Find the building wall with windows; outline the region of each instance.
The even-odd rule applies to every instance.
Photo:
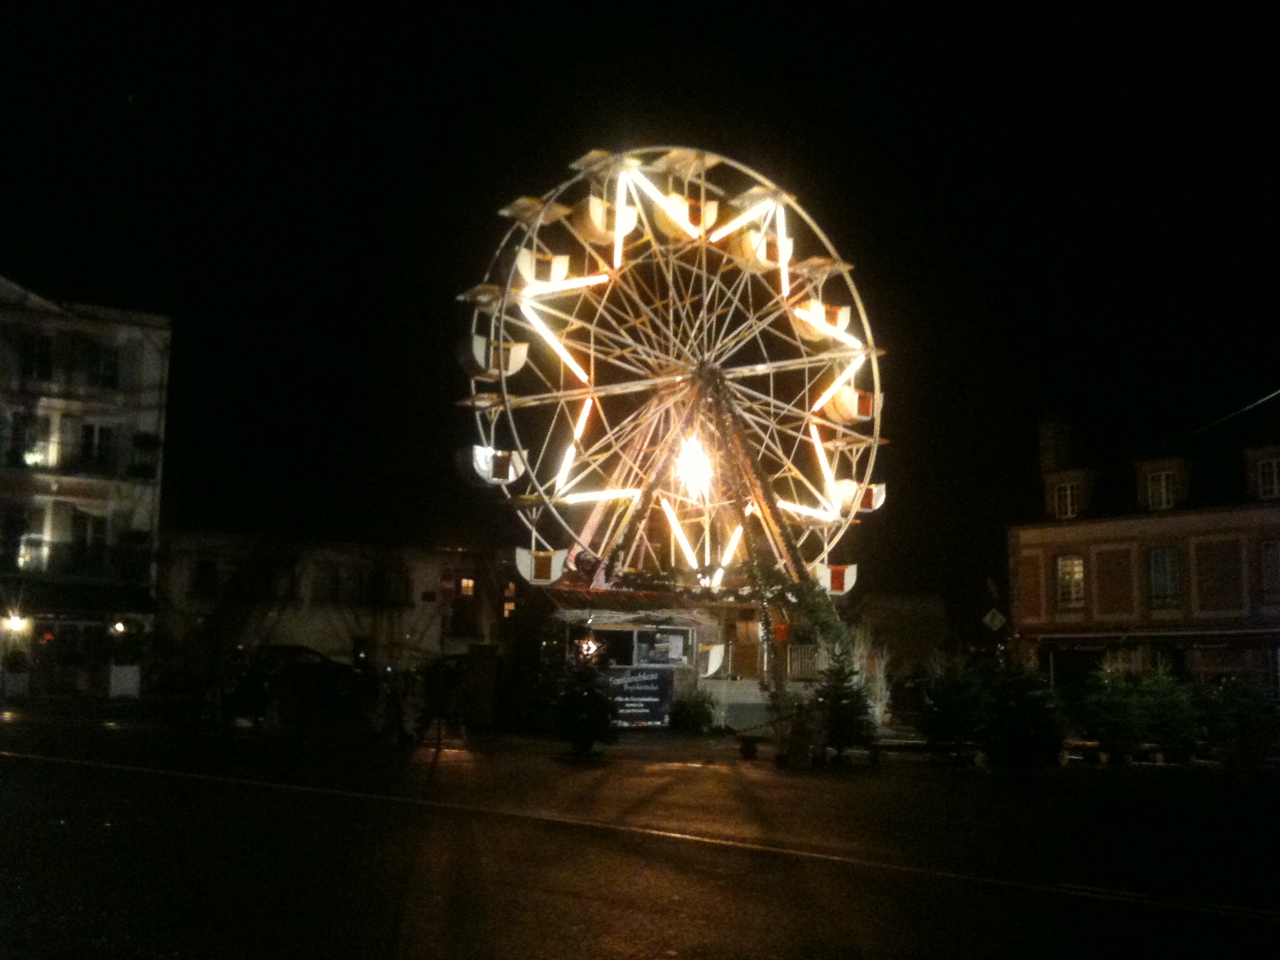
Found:
[[[300,544],[234,535],[187,532],[167,535],[162,553],[158,594],[161,629],[194,668],[213,666],[233,648],[277,644],[305,645],[337,659],[405,670],[441,656],[467,655],[478,647],[495,648],[504,645],[510,624],[525,600],[514,573],[487,553],[426,548],[387,548],[350,544]]]
[[[5,606],[32,620],[34,637],[49,644],[79,647],[109,624],[122,621],[145,628],[152,615],[171,321],[151,314],[47,301],[0,277],[0,578]]]
[[[1268,485],[1280,456],[1280,448],[1258,448],[1245,453],[1239,487],[1247,493],[1240,503],[1195,507],[1187,501],[1194,465],[1182,458],[1136,461],[1132,506],[1122,515],[1090,516],[1084,510],[1059,518],[1051,492],[1062,482],[1061,471],[1044,475],[1047,508],[1052,521],[1015,527],[1008,533],[1013,625],[1022,653],[1059,681],[1077,682],[1098,666],[1147,671],[1161,665],[1185,674],[1201,676],[1248,675],[1280,680],[1280,491]]]

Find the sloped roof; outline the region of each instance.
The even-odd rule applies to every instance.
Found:
[[[31,309],[53,312],[64,312],[58,305],[34,294],[17,284],[0,275],[0,304],[23,307]]]

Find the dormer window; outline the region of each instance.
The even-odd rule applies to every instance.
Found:
[[[1280,498],[1280,458],[1260,459],[1257,464],[1258,493],[1259,499],[1275,499]]]
[[[1054,515],[1056,519],[1071,519],[1078,515],[1080,509],[1081,493],[1081,484],[1077,482],[1064,482],[1056,485],[1054,491]]]
[[[1151,510],[1163,510],[1172,508],[1175,503],[1176,481],[1175,472],[1168,470],[1153,471],[1147,475],[1146,491],[1147,495],[1147,507]]]

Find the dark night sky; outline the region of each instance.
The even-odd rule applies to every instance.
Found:
[[[759,32],[751,57],[701,53],[741,48],[745,33],[660,51],[657,39],[617,57],[597,37],[474,24],[445,36],[402,24],[184,24],[122,19],[39,28],[0,17],[0,274],[47,297],[163,312],[175,320],[164,512],[170,524],[366,538],[429,540],[474,527],[488,511],[453,479],[452,450],[468,437],[453,349],[466,319],[453,297],[479,280],[506,226],[494,211],[518,195],[543,193],[568,177],[567,164],[588,150],[678,143],[713,150],[748,164],[795,194],[851,262],[884,358],[887,506],[852,534],[868,589],[964,589],[1001,569],[1005,525],[1037,518],[1036,420],[1066,410],[1100,436],[1174,437],[1276,389],[1274,314],[1262,301],[1263,238],[1271,234],[1263,134],[1273,110],[1259,63],[1216,26],[1109,29],[1109,40],[1059,28],[1017,47],[976,21],[939,26],[937,41],[869,34],[867,24],[820,31],[836,39],[777,42]]]

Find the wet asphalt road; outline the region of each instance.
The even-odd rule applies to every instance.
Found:
[[[1025,779],[892,757],[880,765],[801,773],[736,758],[730,742],[631,737],[591,766],[567,763],[554,743],[508,740],[403,748],[359,740],[267,741],[125,718],[37,716],[13,709],[0,722],[0,957],[88,957],[579,958],[744,958],[1145,956],[1206,950],[1218,956],[1272,956],[1280,921],[1276,892],[1275,783],[1233,784],[1211,771],[1163,768],[1071,769]]]

